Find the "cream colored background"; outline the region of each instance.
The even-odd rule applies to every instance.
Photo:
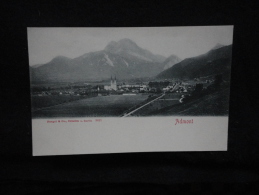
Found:
[[[227,151],[228,123],[228,117],[135,117],[129,117],[127,118],[101,118],[103,122],[95,122],[95,118],[61,118],[64,120],[87,120],[92,119],[93,123],[47,123],[47,119],[32,119],[33,147],[33,156],[48,155],[82,154],[103,153],[145,152],[172,151]],[[194,124],[181,124],[175,125],[175,119],[182,119],[186,120],[190,119],[194,119]],[[48,119],[51,120],[62,120],[60,119]]]

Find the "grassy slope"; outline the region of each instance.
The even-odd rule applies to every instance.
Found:
[[[207,95],[197,100],[192,101],[185,104],[176,105],[169,107],[165,109],[159,110],[150,114],[150,115],[155,116],[159,115],[166,116],[170,115],[175,116],[224,116],[228,115],[229,109],[229,88],[224,88],[219,91],[212,94]]]

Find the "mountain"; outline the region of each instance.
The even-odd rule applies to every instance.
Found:
[[[141,48],[134,42],[132,40],[128,39],[125,38],[117,42],[113,41],[108,44],[105,48],[104,50],[114,54],[118,54],[124,57],[133,57],[141,59],[146,61],[153,62],[162,63],[166,58],[166,57],[159,55],[155,55],[149,51]]]
[[[48,63],[45,64],[35,68],[30,69],[31,71],[31,77],[32,81],[46,81],[51,80],[56,81],[56,78],[64,77],[70,73],[68,72],[73,70],[73,67],[69,64],[71,63],[71,59],[63,56],[57,56]]]
[[[34,68],[37,68],[43,65],[44,64],[36,64],[30,67]]]
[[[213,50],[218,49],[225,46],[226,45],[219,44],[219,43],[215,45],[212,49]]]
[[[228,45],[230,46],[224,46],[217,49],[213,49],[206,53],[202,55],[196,57],[184,59],[184,60],[176,64],[170,68],[164,71],[157,75],[157,78],[162,79],[184,78],[191,79],[199,77],[203,77],[208,76],[219,74],[223,74],[223,76],[228,77],[230,76],[230,72],[232,53],[232,45]]]
[[[180,62],[182,60],[180,58],[175,55],[173,55],[169,56],[163,63],[163,67],[165,67],[163,69],[165,70]]]
[[[119,79],[125,79],[149,77],[153,77],[163,70],[163,65],[162,63],[165,59],[165,57],[151,53],[150,51],[140,48],[137,44],[129,39],[123,39],[117,42],[114,41],[109,43],[104,49],[100,51],[87,53],[76,58],[72,59],[62,56],[56,57],[49,62],[38,67],[34,67],[30,69],[31,77],[32,82],[59,82],[63,81],[68,82],[73,82],[89,80],[101,80],[110,78],[111,75],[115,75]]]

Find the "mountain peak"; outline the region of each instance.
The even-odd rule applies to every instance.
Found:
[[[164,66],[164,70],[165,70],[172,67],[173,66],[181,61],[181,59],[177,56],[173,54],[171,55],[163,62]]]
[[[57,55],[54,59],[53,57],[53,60],[69,60],[70,58],[60,55],[58,57]]]
[[[135,42],[130,39],[126,38],[119,40],[118,43],[123,44],[132,44],[137,45]]]
[[[69,58],[64,56],[57,56],[51,60],[50,63],[55,63],[66,62],[72,59]]]
[[[219,48],[226,46],[218,43],[210,50],[220,49]]]
[[[180,60],[181,60],[179,57],[173,54],[168,57],[168,58],[172,59],[176,58]]]
[[[111,41],[105,48],[105,50],[110,52],[117,53],[123,50],[132,50],[139,49],[139,48],[136,43],[131,40],[127,38],[125,38],[118,41],[119,42]]]
[[[105,48],[104,50],[111,53],[116,54],[118,54],[127,58],[133,58],[150,62],[162,63],[166,58],[165,57],[160,55],[156,55],[147,50],[140,47],[133,41],[131,39],[125,38],[115,42],[116,41],[111,41]]]

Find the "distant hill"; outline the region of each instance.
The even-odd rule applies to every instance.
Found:
[[[206,53],[202,55],[196,57],[184,59],[184,60],[174,65],[170,68],[164,71],[157,75],[157,78],[162,79],[169,79],[178,78],[182,79],[186,78],[191,79],[201,77],[209,76],[211,75],[222,74],[225,78],[230,76],[231,61],[232,55],[232,45],[228,45],[230,46],[224,46],[217,49],[213,49]]]
[[[43,65],[44,64],[36,64],[30,67],[34,68],[37,68]]]
[[[219,44],[219,43],[215,45],[211,50],[219,49],[220,48],[225,46],[226,45]]]
[[[163,67],[165,67],[163,69],[165,70],[180,62],[181,60],[178,56],[174,55],[169,56],[163,63]]]
[[[100,51],[87,53],[74,59],[67,58],[63,56],[59,56],[47,63],[40,66],[32,66],[31,71],[31,76],[32,82],[51,82],[70,81],[68,82],[91,80],[97,80],[108,79],[112,75],[116,75],[118,79],[140,78],[147,77],[153,77],[163,70],[164,66],[162,63],[166,58],[160,55],[156,55],[147,50],[141,48],[134,42],[129,39],[123,39],[117,42],[114,41],[109,43],[104,49]]]

